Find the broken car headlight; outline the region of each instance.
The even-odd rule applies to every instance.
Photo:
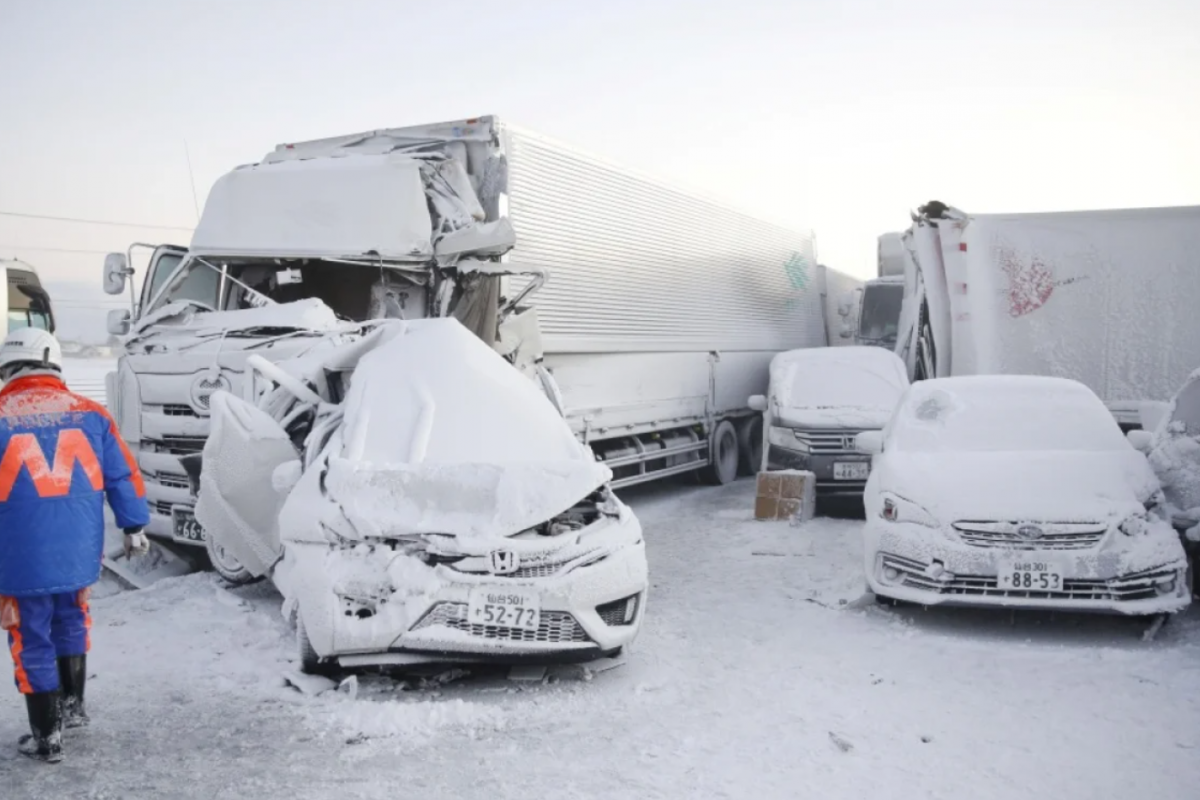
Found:
[[[1151,521],[1147,513],[1142,513],[1131,516],[1118,525],[1120,531],[1127,536],[1133,537],[1146,535],[1150,531]]]

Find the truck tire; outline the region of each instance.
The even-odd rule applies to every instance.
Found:
[[[763,420],[761,415],[756,415],[745,419],[740,422],[737,429],[739,446],[740,468],[740,474],[744,476],[754,476],[762,469],[763,443]]]
[[[211,565],[221,578],[236,586],[245,585],[252,583],[259,579],[246,570],[234,556],[226,550],[215,543],[211,536],[205,536],[205,548]]]
[[[714,485],[726,485],[737,478],[740,459],[737,433],[733,424],[727,420],[722,420],[715,428],[710,438],[710,464],[702,471],[705,482]]]

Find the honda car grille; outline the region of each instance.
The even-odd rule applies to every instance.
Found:
[[[413,631],[440,625],[467,633],[473,637],[488,640],[535,643],[564,644],[591,643],[591,639],[571,614],[563,612],[542,611],[537,631],[471,623],[467,621],[468,608],[466,603],[443,602],[436,606],[412,628]]]
[[[1023,550],[1083,550],[1093,548],[1099,544],[1107,530],[1105,525],[1098,523],[1056,523],[1034,524],[1007,522],[989,522],[961,521],[953,524],[955,529],[964,543],[978,547]]]
[[[997,577],[958,575],[948,579],[938,579],[925,574],[926,566],[919,562],[886,554],[882,559],[883,567],[897,570],[900,574],[899,583],[906,587],[943,595],[1044,600],[1072,600],[1122,602],[1150,599],[1160,596],[1159,587],[1178,578],[1174,569],[1159,569],[1106,580],[1098,579],[1064,579],[1062,590],[999,589]]]
[[[855,446],[855,439],[860,430],[842,430],[796,430],[795,435],[799,442],[808,446],[811,453],[816,454],[841,454],[856,453]]]

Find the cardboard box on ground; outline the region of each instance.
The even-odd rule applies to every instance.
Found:
[[[755,518],[759,520],[784,520],[796,523],[807,521],[815,515],[815,474],[809,471],[793,470],[758,472],[755,508]]]

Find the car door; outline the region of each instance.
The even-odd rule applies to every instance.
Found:
[[[274,474],[280,466],[300,459],[288,435],[269,414],[228,392],[218,391],[210,397],[210,433],[204,449],[195,515],[209,537],[233,556],[256,577],[268,574],[281,555],[279,513],[288,491],[275,489]]]

